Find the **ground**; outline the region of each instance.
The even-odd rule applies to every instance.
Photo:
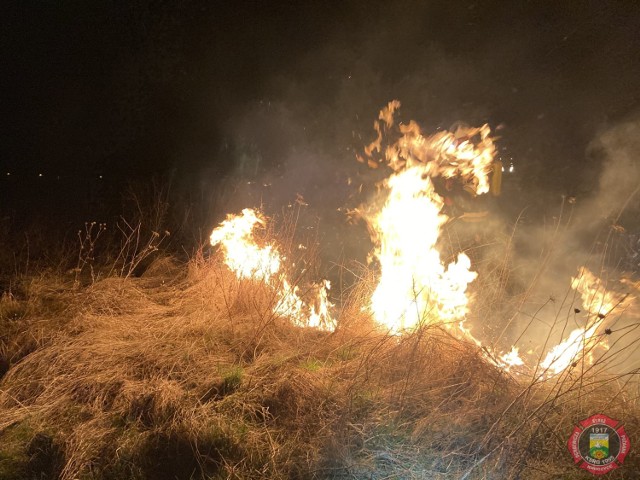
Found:
[[[382,333],[361,309],[367,282],[353,290],[342,306],[338,329],[332,333],[295,327],[288,319],[271,314],[272,293],[257,281],[238,281],[216,256],[180,264],[169,258],[160,258],[139,278],[108,277],[77,286],[72,276],[48,275],[24,279],[2,298],[2,358],[8,366],[0,382],[0,477],[8,480],[29,478],[96,479],[135,478],[332,478],[336,479],[429,478],[591,478],[573,465],[565,444],[574,423],[600,409],[625,422],[632,444],[638,442],[639,406],[625,378],[570,373],[547,380],[508,373],[492,365],[478,348],[453,337],[442,327],[426,326],[402,337]],[[611,478],[638,478],[640,459],[633,451]]]

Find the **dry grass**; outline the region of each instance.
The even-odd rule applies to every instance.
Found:
[[[173,479],[208,478],[263,479],[327,478],[338,479],[428,478],[493,479],[590,478],[573,466],[565,445],[575,422],[600,410],[625,422],[632,444],[640,442],[640,409],[628,376],[613,377],[600,370],[566,374],[547,381],[533,376],[514,377],[489,364],[480,349],[454,338],[441,328],[427,326],[401,338],[381,333],[360,310],[371,284],[364,271],[362,283],[345,297],[337,332],[329,333],[293,327],[287,319],[272,315],[273,291],[258,283],[237,280],[216,258],[197,258],[186,265],[177,265],[167,258],[156,261],[142,278],[107,278],[78,290],[71,279],[41,278],[30,282],[21,298],[5,295],[0,306],[2,329],[0,351],[8,369],[0,381],[0,478],[120,479],[125,478]],[[640,460],[632,450],[624,465],[608,478],[637,478]]]

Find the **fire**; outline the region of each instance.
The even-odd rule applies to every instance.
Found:
[[[573,364],[582,354],[588,362],[592,362],[592,350],[597,345],[607,349],[607,341],[596,334],[600,329],[609,314],[616,308],[625,308],[627,297],[616,298],[614,294],[606,290],[603,282],[585,267],[582,267],[578,276],[572,278],[572,288],[580,293],[583,307],[589,312],[588,323],[586,327],[573,330],[566,339],[551,349],[540,365],[544,370],[554,374],[560,373]]]
[[[576,329],[572,331],[567,339],[554,347],[550,351],[540,365],[545,370],[553,374],[557,374],[562,372],[570,366],[578,357],[581,352],[585,351],[589,351],[594,344],[591,340],[597,329],[598,322],[588,329]]]
[[[510,371],[511,368],[524,366],[524,362],[519,355],[519,349],[514,345],[509,352],[499,357],[498,361],[495,363],[506,371]]]
[[[224,252],[227,266],[240,278],[253,278],[267,281],[280,270],[280,256],[271,244],[261,248],[253,242],[253,231],[258,225],[265,227],[265,220],[253,210],[248,208],[243,210],[241,216],[229,216],[211,233],[210,242],[213,246],[220,244]]]
[[[399,126],[400,138],[385,149],[386,164],[395,172],[381,184],[386,197],[382,204],[367,208],[364,212],[375,246],[373,254],[380,266],[380,278],[371,300],[371,309],[377,322],[387,327],[393,332],[400,332],[424,323],[461,321],[466,316],[469,301],[466,288],[477,276],[471,269],[471,260],[461,252],[456,260],[446,265],[436,246],[444,225],[450,220],[443,211],[444,199],[435,191],[434,178],[455,178],[476,195],[489,191],[489,175],[495,151],[488,126],[473,128],[460,127],[454,132],[442,132],[426,138],[415,122]],[[401,104],[393,100],[380,114],[374,125],[378,137],[364,150],[369,166],[377,167],[380,162],[370,158],[371,154],[382,151],[383,132],[389,132],[394,126],[394,112]],[[460,332],[477,342],[460,322]]]
[[[454,329],[458,336],[473,343],[482,349],[487,360],[506,371],[518,367],[527,367],[515,345],[508,353],[500,354],[482,345],[465,324],[469,306],[468,286],[477,276],[467,255],[459,253],[456,260],[446,265],[438,248],[438,241],[444,227],[450,219],[443,210],[444,200],[434,187],[438,179],[451,179],[464,185],[464,189],[474,195],[488,193],[495,150],[488,125],[477,128],[459,127],[454,131],[440,132],[431,136],[425,136],[415,121],[395,126],[394,114],[401,104],[393,100],[380,113],[374,124],[376,139],[364,149],[364,157],[358,156],[358,160],[374,169],[385,163],[393,172],[380,184],[383,198],[359,212],[368,224],[374,245],[372,255],[380,265],[380,277],[371,298],[370,307],[376,321],[396,334],[423,324],[440,323]],[[564,341],[552,348],[540,365],[546,375],[560,373],[572,364],[582,351],[588,358],[595,344],[606,346],[606,342],[597,335],[607,315],[622,302],[604,288],[601,281],[584,267],[580,275],[572,280],[572,287],[581,294],[583,306],[590,312],[591,321],[583,328],[574,330]],[[383,141],[394,132],[399,138],[384,148]]]
[[[443,228],[451,220],[444,210],[445,201],[441,194],[443,181],[458,182],[472,197],[489,191],[495,148],[487,125],[477,128],[463,127],[425,137],[416,122],[396,125],[394,116],[401,103],[393,100],[383,109],[374,125],[376,139],[364,149],[364,156],[357,159],[373,168],[385,164],[392,172],[380,185],[380,197],[359,211],[369,228],[374,247],[371,255],[379,264],[380,274],[368,306],[376,321],[396,335],[426,324],[441,323],[458,336],[480,348],[486,360],[505,370],[527,371],[527,367],[515,345],[505,354],[482,345],[465,323],[470,304],[468,288],[477,276],[467,255],[461,252],[450,262],[444,261],[438,247]],[[294,325],[333,331],[336,325],[330,313],[333,306],[328,297],[330,283],[324,281],[304,291],[290,281],[282,266],[284,260],[275,244],[255,242],[254,230],[266,226],[266,219],[258,212],[246,208],[241,215],[230,215],[211,233],[211,244],[223,250],[226,264],[239,278],[262,281],[274,291],[273,313],[290,319]],[[552,348],[538,366],[545,376],[561,373],[581,358],[590,361],[594,347],[607,345],[600,332],[609,314],[615,309],[625,306],[626,299],[605,289],[602,281],[583,266],[571,285],[581,296],[583,308],[589,313],[585,327],[573,330],[562,342]],[[396,140],[383,147],[384,139],[395,136]]]
[[[470,263],[468,257],[461,255],[458,262],[449,269],[445,268],[435,247],[441,227],[448,219],[441,212],[442,200],[435,192],[429,178],[423,179],[424,167],[417,166],[389,178],[386,184],[390,191],[387,201],[379,213],[369,220],[379,240],[375,254],[380,263],[382,275],[370,301],[377,321],[397,331],[410,327],[421,320],[424,314],[437,315],[444,320],[457,319],[466,305],[465,287],[476,275],[468,270]]]
[[[385,155],[388,166],[396,172],[420,165],[426,167],[428,176],[432,178],[439,176],[446,178],[458,177],[471,186],[477,195],[489,192],[489,175],[495,154],[495,146],[490,135],[490,127],[486,124],[478,128],[458,126],[454,132],[444,131],[425,138],[417,122],[411,121],[408,125],[400,124],[398,128],[401,136],[397,141],[386,148]],[[382,148],[383,131],[390,131],[395,124],[394,117],[395,112],[400,106],[400,102],[394,99],[380,112],[379,119],[385,122],[374,121],[374,128],[378,134],[376,139],[364,149],[368,164],[376,169],[380,162],[371,158],[372,152],[380,152]],[[359,162],[365,162],[364,158],[357,156]]]
[[[328,298],[330,283],[326,280],[316,287],[316,299],[311,307],[301,298],[299,286],[291,284],[285,273],[281,271],[282,259],[275,245],[270,244],[260,247],[255,241],[253,234],[255,228],[266,225],[265,217],[249,208],[243,210],[241,215],[230,215],[211,233],[210,242],[213,246],[220,245],[225,257],[225,264],[240,278],[263,281],[275,291],[274,313],[287,317],[297,326],[318,328],[324,330],[333,330],[336,325],[329,312],[333,305]]]

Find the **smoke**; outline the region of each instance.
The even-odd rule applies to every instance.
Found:
[[[533,26],[541,12],[526,6],[504,10],[456,1],[441,7],[410,1],[387,5],[347,4],[339,13],[342,27],[330,21],[337,12],[315,12],[314,29],[307,32],[269,36],[267,44],[256,43],[254,57],[259,59],[260,80],[254,85],[243,69],[244,98],[236,95],[218,102],[221,149],[212,154],[211,163],[224,162],[229,168],[200,175],[202,188],[220,195],[211,224],[246,207],[261,207],[270,215],[304,202],[302,226],[317,228],[323,249],[323,268],[346,259],[364,260],[371,247],[364,225],[349,224],[345,211],[369,200],[375,192],[374,184],[390,172],[369,170],[354,158],[373,137],[371,126],[380,108],[393,98],[402,101],[399,121],[417,120],[426,132],[434,132],[460,121],[477,126],[488,122],[496,134],[499,153],[506,165],[513,160],[516,173],[505,175],[502,196],[489,203],[490,214],[482,224],[453,223],[446,228],[455,247],[472,248],[478,267],[493,274],[503,266],[509,270],[508,280],[497,282],[496,299],[501,293],[514,299],[500,311],[491,311],[491,321],[479,318],[488,334],[500,334],[511,320],[505,340],[515,339],[539,308],[546,303],[534,324],[541,332],[567,306],[559,307],[579,266],[589,264],[594,272],[614,277],[624,252],[624,235],[637,231],[637,196],[631,195],[638,182],[638,167],[632,154],[638,150],[638,121],[615,122],[625,111],[626,86],[640,78],[635,64],[620,72],[610,52],[632,51],[635,33],[620,30],[615,38],[588,26],[589,12],[576,12],[571,16],[543,14],[553,25],[544,36]],[[583,58],[584,43],[594,44],[596,34],[604,47]],[[234,68],[231,49],[224,71]],[[626,233],[611,228],[618,224]]]
[[[640,226],[638,221],[637,210],[640,200],[638,189],[640,185],[640,163],[637,158],[640,150],[640,120],[630,120],[606,130],[589,145],[589,154],[602,157],[602,169],[594,196],[588,199],[583,209],[583,218],[590,216],[617,222],[621,220],[625,221],[629,230],[637,230]]]
[[[584,262],[600,262],[602,268],[612,271],[620,267],[624,260],[625,252],[619,248],[629,234],[638,233],[640,226],[638,211],[640,204],[640,166],[637,160],[637,152],[640,145],[640,120],[633,119],[605,128],[588,144],[584,157],[591,160],[597,167],[582,173],[582,179],[590,187],[582,196],[572,197],[567,193],[563,201],[563,207],[566,224],[560,243],[559,254],[577,258],[582,256]]]
[[[544,339],[550,334],[550,344],[555,344],[570,330],[586,324],[588,316],[584,310],[580,298],[570,287],[571,277],[578,275],[580,267],[584,265],[593,270],[604,282],[606,288],[620,295],[639,295],[631,282],[640,272],[637,265],[627,261],[631,251],[632,242],[640,231],[639,213],[640,201],[640,169],[636,157],[640,141],[640,122],[635,118],[602,129],[589,143],[584,155],[585,162],[594,166],[584,172],[575,172],[590,188],[584,188],[584,194],[574,197],[567,192],[560,195],[537,193],[548,206],[546,212],[535,211],[529,215],[525,207],[521,220],[513,231],[512,243],[513,247],[509,281],[513,299],[499,314],[493,325],[485,328],[486,332],[505,336],[499,340],[507,345],[517,340],[522,351],[531,351],[536,355],[540,354]],[[624,339],[624,333],[636,322],[640,313],[636,305],[624,311],[615,309],[607,321],[613,332],[611,342],[619,341],[617,349],[631,343],[633,335]],[[501,227],[504,232],[513,225],[508,218],[502,216]],[[627,359],[622,368],[626,368],[636,359]]]

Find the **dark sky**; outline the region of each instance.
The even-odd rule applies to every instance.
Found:
[[[144,178],[173,169],[186,185],[198,179],[215,182],[236,170],[243,154],[260,155],[263,170],[282,168],[281,160],[296,148],[333,158],[328,167],[354,162],[354,151],[370,139],[372,122],[381,106],[395,97],[403,102],[402,118],[415,118],[429,128],[447,127],[457,121],[502,125],[500,144],[504,155],[514,158],[524,186],[577,194],[590,190],[598,176],[598,155],[586,154],[589,144],[603,129],[636,115],[640,104],[640,4],[629,1],[462,1],[220,2],[199,0],[181,1],[13,1],[2,6],[2,109],[4,120],[0,161],[2,171],[29,178],[39,174],[68,177]]]

